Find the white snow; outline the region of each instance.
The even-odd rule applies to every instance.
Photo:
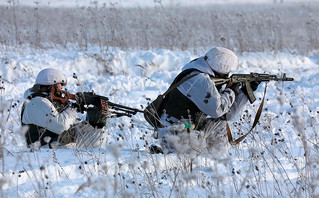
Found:
[[[269,82],[265,106],[259,125],[247,141],[226,151],[226,159],[214,155],[182,156],[173,154],[165,155],[150,155],[147,148],[153,142],[152,131],[140,113],[130,118],[109,119],[107,131],[110,137],[106,148],[89,150],[67,149],[52,150],[43,148],[35,152],[30,152],[25,145],[20,126],[20,113],[24,91],[32,86],[39,71],[47,67],[53,67],[64,71],[69,81],[67,88],[69,92],[86,91],[94,90],[98,94],[107,96],[113,102],[137,108],[147,105],[147,98],[154,99],[166,90],[183,65],[199,55],[184,51],[155,50],[151,51],[128,51],[114,50],[100,54],[93,50],[87,53],[53,49],[34,52],[27,50],[23,52],[12,51],[1,54],[0,74],[2,78],[1,103],[1,131],[4,149],[0,167],[1,173],[1,192],[4,197],[18,196],[23,197],[68,197],[133,196],[149,196],[168,197],[171,192],[173,196],[195,196],[204,197],[214,195],[236,196],[242,194],[244,197],[261,193],[264,196],[287,196],[298,193],[310,194],[319,191],[308,186],[318,174],[317,161],[319,96],[317,80],[319,76],[318,56],[307,57],[290,54],[243,53],[240,57],[240,68],[238,73],[256,72],[283,75],[296,78],[294,82]],[[258,100],[254,105],[247,105],[248,115],[254,116],[263,94],[264,84],[256,92]],[[244,121],[234,121],[232,128],[234,135],[238,137],[236,123],[241,122],[243,133],[249,129],[248,118],[243,117]],[[308,158],[304,157],[304,148],[309,152]],[[193,158],[193,172],[190,172],[190,165]],[[78,80],[73,78],[74,73],[78,76]],[[286,186],[277,185],[287,183]]]

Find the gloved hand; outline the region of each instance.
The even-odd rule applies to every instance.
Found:
[[[257,90],[258,87],[261,82],[262,81],[252,81],[254,82],[250,82],[250,85],[253,92]],[[247,95],[248,96],[247,90],[245,86],[245,84],[242,88],[243,93]]]
[[[76,111],[83,113],[85,109],[84,104],[85,106],[85,98],[82,92],[78,92],[77,94],[76,92],[76,100],[75,104],[74,102],[72,106],[78,110]]]
[[[239,83],[234,83],[228,88],[232,89],[236,96],[237,95],[238,95],[240,91],[240,87],[241,83],[237,82]]]
[[[254,81],[250,83],[251,87],[253,91],[256,91],[258,87],[261,82],[262,81],[257,82],[259,81]]]

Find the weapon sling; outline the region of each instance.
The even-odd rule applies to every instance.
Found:
[[[261,115],[262,110],[264,105],[265,96],[266,94],[267,84],[266,84],[264,92],[264,95],[261,103],[256,114],[253,124],[250,130],[245,134],[238,138],[234,140],[233,139],[230,127],[228,121],[226,120],[226,128],[227,132],[228,140],[231,145],[236,145],[240,143],[244,138],[250,134],[257,124]],[[226,116],[224,117],[226,118]]]
[[[145,120],[152,126],[156,129],[162,127],[162,125],[160,122],[160,117],[163,110],[162,108],[165,103],[166,98],[165,98],[171,91],[179,86],[191,78],[201,73],[197,73],[186,77],[184,79],[180,80],[179,81],[172,84],[169,88],[164,94],[160,95],[151,103],[145,108],[144,113]],[[185,75],[185,72],[187,75],[188,71],[190,73],[193,71],[186,70],[181,73],[178,75]],[[177,76],[175,79],[176,79],[179,77]]]

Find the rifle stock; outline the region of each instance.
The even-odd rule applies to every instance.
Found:
[[[294,81],[294,79],[286,76],[285,72],[282,77],[277,77],[276,75],[264,74],[255,73],[251,73],[249,74],[233,74],[228,78],[220,78],[212,77],[211,79],[216,85],[220,85],[230,83],[241,83],[245,90],[246,88],[247,95],[251,104],[252,103],[256,100],[256,98],[253,93],[253,91],[250,84],[252,82],[260,82],[279,81]]]

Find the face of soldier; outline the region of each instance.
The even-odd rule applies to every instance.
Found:
[[[215,77],[224,78],[228,78],[229,77],[229,73],[225,74],[217,73],[219,72],[214,71]]]
[[[57,88],[60,90],[64,89],[63,88],[63,86],[60,82],[58,85],[57,83]]]
[[[55,88],[55,96],[57,96],[61,97],[62,96],[62,92],[63,86],[61,83],[59,83],[54,86]]]

